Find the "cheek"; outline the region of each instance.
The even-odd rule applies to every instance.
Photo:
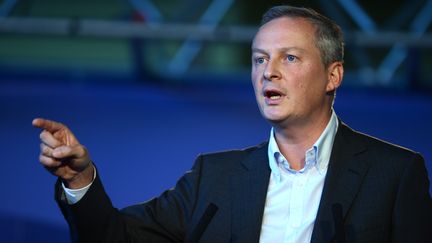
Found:
[[[258,69],[253,65],[252,64],[251,75],[252,81],[256,80],[259,74],[259,69]]]
[[[298,93],[300,94],[304,92],[304,91],[307,87],[307,82],[309,81],[307,76],[307,72],[303,71],[306,69],[299,67],[295,67],[297,68],[291,68],[288,72],[284,73],[284,76],[288,78],[284,79],[286,80],[288,88],[288,90],[292,89],[292,92]]]
[[[255,70],[253,70],[251,74],[251,81],[254,89],[256,92],[259,88],[260,89],[261,84],[260,77],[261,77],[257,71]]]
[[[292,72],[291,75],[293,78],[288,80],[288,87],[291,87],[289,93],[293,100],[297,104],[303,104],[307,100],[311,98],[311,96],[316,96],[317,88],[316,84],[318,80],[316,76],[311,74],[311,72],[305,68],[298,68],[297,70]]]
[[[325,79],[325,75],[324,70],[323,70],[317,65],[315,65],[311,64],[307,65],[303,68],[298,70],[298,75],[300,83],[299,87],[304,90],[311,90],[318,91],[325,87],[326,82],[324,81]]]
[[[257,87],[258,85],[256,78],[255,80],[253,76],[252,75],[251,79],[252,85],[255,92],[257,92],[255,91],[259,88]]]

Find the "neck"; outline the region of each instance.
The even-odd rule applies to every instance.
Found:
[[[274,125],[275,138],[279,148],[281,152],[288,161],[291,167],[296,170],[302,169],[304,167],[305,155],[306,151],[313,146],[323,132],[327,125],[331,117],[331,111],[317,118],[300,121],[294,124],[287,125],[283,126]]]

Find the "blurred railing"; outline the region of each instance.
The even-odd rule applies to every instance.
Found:
[[[167,24],[161,23],[153,24],[124,21],[93,20],[83,19],[24,18],[9,17],[7,18],[0,18],[0,34],[33,34],[52,35],[69,36],[92,37],[125,38],[140,38],[154,40],[181,40],[190,39],[199,41],[230,42],[237,42],[250,43],[257,30],[257,26],[220,26],[216,28],[210,26],[191,24]],[[403,45],[407,47],[422,48],[432,48],[432,34],[428,33],[420,35],[416,33],[409,32],[383,31],[373,33],[360,31],[356,31],[345,34],[346,45],[362,47],[390,47],[394,45]]]

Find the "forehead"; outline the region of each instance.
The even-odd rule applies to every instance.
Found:
[[[299,17],[294,18],[288,17],[281,17],[272,20],[265,24],[261,26],[256,34],[252,44],[253,48],[259,47],[260,48],[268,46],[271,47],[288,47],[285,45],[291,45],[301,47],[306,47],[311,44],[314,45],[315,39],[315,34],[316,28],[307,19]]]

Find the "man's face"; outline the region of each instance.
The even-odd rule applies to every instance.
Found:
[[[308,121],[329,113],[332,99],[325,94],[332,89],[328,81],[328,72],[321,61],[320,52],[315,43],[315,27],[305,19],[283,17],[272,20],[261,27],[255,37],[252,46],[252,71],[251,76],[258,105],[263,116],[274,125],[283,126]]]

